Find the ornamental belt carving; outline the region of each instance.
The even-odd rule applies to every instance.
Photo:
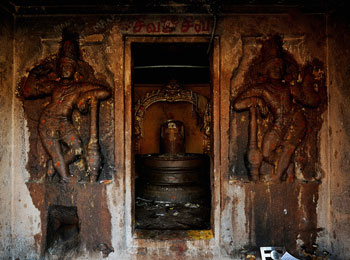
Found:
[[[142,136],[142,122],[145,111],[153,104],[160,102],[167,102],[171,103],[178,102],[188,102],[192,104],[197,115],[200,120],[201,130],[204,134],[203,149],[203,153],[209,154],[211,148],[210,141],[210,135],[211,131],[210,127],[211,117],[211,108],[210,104],[208,100],[205,96],[201,95],[190,90],[183,89],[175,80],[171,80],[168,84],[164,85],[162,89],[157,90],[146,93],[144,96],[137,100],[134,113],[135,119],[134,124],[135,142],[135,146],[136,150],[138,150],[140,139]]]

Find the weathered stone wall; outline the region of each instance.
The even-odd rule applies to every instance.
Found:
[[[29,119],[24,117],[21,101],[13,98],[16,83],[40,60],[57,52],[63,27],[69,27],[80,33],[83,59],[93,67],[96,77],[102,77],[114,90],[115,134],[114,162],[110,164],[114,171],[113,183],[101,188],[100,197],[108,210],[103,225],[111,226],[111,233],[107,235],[115,252],[110,254],[110,259],[171,259],[175,257],[189,259],[242,259],[246,252],[256,250],[257,246],[282,245],[294,253],[298,253],[298,246],[304,243],[309,245],[319,236],[320,246],[342,259],[349,247],[347,225],[349,218],[348,206],[344,204],[349,195],[346,174],[348,170],[347,153],[348,137],[346,103],[349,99],[346,85],[348,73],[346,48],[348,40],[342,32],[350,29],[346,24],[333,19],[327,28],[325,15],[307,15],[294,12],[289,14],[228,15],[219,18],[216,33],[219,38],[220,82],[220,110],[214,117],[220,125],[217,142],[218,148],[213,155],[220,162],[214,174],[215,184],[213,191],[216,195],[213,207],[215,235],[214,242],[206,240],[192,241],[159,241],[139,240],[131,237],[130,196],[131,183],[125,173],[125,167],[129,167],[130,161],[125,161],[125,133],[129,135],[130,127],[124,123],[124,115],[130,116],[130,111],[124,111],[125,96],[131,95],[124,92],[124,54],[124,36],[143,36],[172,35],[170,27],[158,32],[158,22],[163,21],[161,16],[125,17],[114,15],[108,16],[20,17],[16,19],[15,46],[11,40],[11,19],[5,19],[1,29],[9,33],[1,34],[1,41],[8,45],[5,53],[12,59],[12,50],[16,51],[13,60],[8,64],[14,64],[14,78],[10,66],[5,62],[7,70],[2,79],[1,91],[8,99],[0,101],[2,120],[11,120],[10,108],[13,100],[13,121],[2,134],[10,135],[13,130],[13,140],[0,135],[3,147],[1,161],[1,193],[6,194],[2,209],[1,225],[1,236],[6,238],[3,245],[16,245],[10,254],[21,259],[38,259],[44,250],[48,201],[60,200],[50,194],[50,187],[43,188],[41,183],[26,184],[31,177],[26,167],[28,158],[30,134],[26,126]],[[328,77],[330,97],[329,110],[322,115],[323,127],[319,134],[319,167],[316,175],[320,177],[320,182],[300,183],[278,185],[245,183],[233,179],[231,157],[236,148],[235,120],[230,113],[230,101],[242,83],[250,62],[259,52],[258,39],[275,33],[285,36],[285,47],[301,65],[316,57],[327,65],[327,54],[329,63]],[[178,26],[173,34],[190,36],[211,35],[199,20],[211,20],[211,18],[198,16],[194,21],[199,21],[197,27]],[[99,259],[99,255],[92,250],[81,253],[91,259]],[[81,192],[93,192],[93,188],[74,187]],[[7,172],[11,172],[13,185],[6,184],[10,179]],[[8,82],[9,89],[5,91],[3,82]],[[13,142],[4,146],[4,140]],[[14,240],[8,240],[10,233]],[[10,229],[10,219],[14,229]],[[0,56],[1,65],[4,59]]]
[[[326,47],[325,42],[325,20],[323,16],[308,16],[295,13],[292,14],[271,16],[270,15],[234,17],[225,19],[222,38],[223,56],[231,51],[233,59],[231,68],[223,65],[229,61],[223,59],[221,75],[224,79],[221,85],[222,104],[221,115],[221,168],[222,180],[221,184],[222,216],[221,221],[222,255],[230,255],[235,258],[239,258],[243,252],[242,248],[252,249],[263,244],[285,245],[294,254],[298,254],[298,246],[302,244],[310,246],[317,233],[317,224],[315,219],[318,196],[322,196],[318,191],[318,184],[314,183],[303,184],[297,182],[292,185],[285,184],[278,186],[266,184],[256,185],[242,183],[239,179],[233,178],[237,169],[237,164],[230,164],[233,156],[239,156],[243,157],[241,153],[246,150],[246,145],[238,147],[239,142],[243,139],[247,140],[247,134],[248,124],[244,129],[246,136],[237,136],[237,127],[240,123],[235,114],[231,123],[227,120],[229,112],[228,96],[236,97],[240,87],[243,83],[244,73],[248,70],[251,59],[257,56],[259,51],[257,40],[259,35],[280,34],[284,35],[284,48],[288,50],[301,65],[313,58],[317,58],[325,62]],[[225,133],[230,132],[233,137],[229,142]],[[231,96],[230,89],[224,88],[231,83]],[[246,114],[246,119],[250,115]]]
[[[350,25],[347,10],[340,10],[329,17],[327,30],[328,38],[329,82],[329,122],[328,126],[329,142],[329,173],[327,174],[328,182],[328,193],[329,195],[327,203],[328,209],[323,213],[328,215],[328,227],[327,225],[329,249],[334,255],[334,259],[345,259],[349,257],[350,245],[350,240],[349,236],[350,228],[350,160],[349,150],[350,138],[350,114],[348,107],[350,100],[350,48],[349,44],[350,38]]]
[[[12,90],[13,84],[13,47],[14,19],[10,14],[0,9],[0,187],[0,210],[1,214],[0,223],[0,256],[11,256],[11,225],[12,191],[12,163],[13,165],[12,156],[12,104],[13,94]]]
[[[15,208],[19,216],[27,216],[27,218],[15,218],[18,224],[28,225],[26,229],[19,225],[13,232],[17,243],[23,245],[13,250],[13,254],[22,258],[37,259],[43,256],[48,247],[49,213],[52,206],[76,207],[79,220],[79,234],[82,247],[93,253],[99,244],[106,243],[110,248],[111,222],[107,204],[111,198],[106,199],[106,186],[97,183],[90,184],[85,182],[68,185],[55,183],[50,185],[45,177],[47,169],[43,170],[39,164],[41,159],[39,149],[40,140],[37,128],[41,109],[49,99],[25,100],[22,106],[22,100],[16,98],[16,108],[15,112],[19,115],[16,119],[17,126],[15,143],[22,147],[15,152],[20,159],[16,173],[18,173],[16,185],[21,188],[21,192],[16,193]],[[17,18],[15,50],[16,80],[18,84],[25,74],[43,59],[56,55],[60,45],[62,30],[68,23],[77,25],[74,31],[80,32],[82,60],[87,61],[94,71],[95,75],[90,74],[113,88],[113,74],[107,70],[105,59],[105,40],[102,34],[95,34],[98,30],[91,29],[87,24],[91,20],[83,19],[79,21],[71,19],[61,18],[53,19]],[[104,116],[100,118],[100,144],[104,162],[101,176],[103,180],[111,178],[114,171],[114,147],[113,142],[114,134],[113,97],[108,101],[101,102],[99,111]],[[89,116],[77,114],[73,118],[83,133],[81,137],[87,146],[89,134]],[[22,203],[28,199],[31,203]],[[84,28],[90,32],[84,33]],[[28,209],[29,205],[35,209]],[[103,33],[107,32],[104,27]],[[91,37],[87,39],[86,34]],[[29,150],[34,152],[28,154]],[[47,26],[42,26],[43,22]]]
[[[12,105],[13,116],[12,129],[12,163],[11,168],[12,184],[11,188],[12,206],[11,216],[12,226],[12,238],[11,245],[16,245],[11,248],[12,254],[19,258],[35,259],[39,257],[39,249],[36,245],[36,240],[40,237],[41,223],[39,210],[35,207],[26,184],[30,177],[28,171],[26,171],[26,166],[29,154],[29,135],[27,126],[27,122],[24,117],[22,102],[18,98],[14,98]],[[20,62],[22,53],[26,51],[37,54],[35,49],[25,43],[16,40],[16,26],[14,32],[13,59],[13,75],[12,96],[16,96],[16,86],[20,79],[19,73],[25,74],[27,71],[21,71]]]

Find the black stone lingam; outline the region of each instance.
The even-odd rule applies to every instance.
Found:
[[[174,120],[169,120],[161,125],[160,144],[160,154],[151,154],[141,155],[136,158],[136,164],[141,180],[141,185],[136,190],[137,196],[149,200],[163,202],[180,203],[195,202],[202,201],[206,194],[205,182],[208,178],[208,156],[201,154],[195,154],[185,153],[185,132],[183,122]]]

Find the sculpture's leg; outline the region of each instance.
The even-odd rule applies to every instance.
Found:
[[[69,149],[69,150],[64,156],[65,161],[68,165],[69,164],[73,162],[82,156],[84,152],[83,151],[83,147],[82,142],[78,134],[75,130],[73,130],[62,138],[64,142],[68,145]]]
[[[74,165],[77,166],[79,171],[85,175],[87,176],[88,175],[86,171],[87,170],[85,157],[84,159],[83,157],[84,151],[82,142],[76,130],[74,129],[73,131],[69,131],[71,132],[65,136],[63,140],[67,145],[70,149],[65,153],[64,158],[65,161],[68,166],[74,162],[78,162]],[[77,177],[81,176],[80,175],[79,173]],[[81,180],[79,177],[79,181]]]
[[[268,162],[271,164],[275,164],[275,158],[274,154],[275,150],[281,143],[281,138],[276,129],[272,128],[272,129],[268,131],[265,135],[263,139],[262,148],[263,158]]]
[[[282,151],[280,155],[279,159],[276,164],[275,169],[275,173],[271,180],[272,182],[277,183],[281,182],[283,174],[285,171],[289,166],[291,158],[294,152],[296,147],[292,145],[288,144],[290,145],[283,145],[282,147]]]
[[[277,148],[280,147],[281,143],[280,131],[278,131],[278,129],[276,125],[275,125],[265,134],[262,145],[263,156],[264,160],[274,166],[274,172],[272,176],[271,177],[271,182],[277,182],[275,176],[277,171],[276,168],[277,163],[280,157],[280,151],[276,151]]]
[[[288,183],[292,183],[294,180],[294,163],[290,163],[286,171],[286,176],[287,174],[286,181]]]
[[[60,176],[62,180],[62,181],[67,182],[71,181],[71,176],[69,175],[69,171],[64,159],[59,141],[59,140],[51,138],[45,137],[42,135],[40,135],[43,145],[47,151],[50,156],[51,157],[53,166]]]
[[[55,169],[54,169],[52,160],[51,159],[47,161],[47,175],[52,179],[54,177],[55,173]]]
[[[284,173],[288,168],[290,164],[291,160],[296,148],[303,138],[305,134],[306,125],[306,121],[304,116],[300,110],[293,115],[292,122],[287,131],[282,144],[281,143],[282,150],[281,154],[280,154],[275,166],[275,174],[273,178],[273,182],[280,182],[282,177]]]

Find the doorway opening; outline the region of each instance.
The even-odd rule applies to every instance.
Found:
[[[207,54],[208,42],[177,42],[170,39],[168,41],[156,42],[132,42],[131,51],[132,112],[133,116],[132,139],[132,165],[134,180],[133,208],[134,220],[133,226],[137,230],[155,230],[159,231],[174,230],[206,230],[211,229],[211,203],[212,199],[211,178],[213,156],[212,149],[212,107],[211,56]]]

